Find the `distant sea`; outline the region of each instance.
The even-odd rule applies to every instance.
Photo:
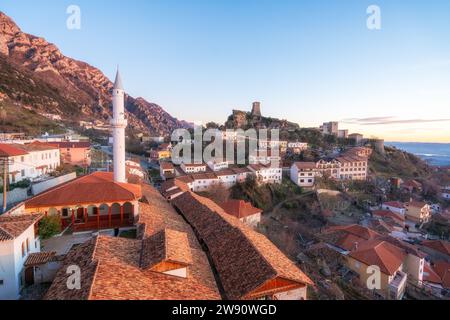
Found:
[[[393,146],[397,148],[408,152],[418,156],[432,165],[437,166],[450,166],[450,144],[440,143],[415,143],[393,142],[386,142],[386,146]]]

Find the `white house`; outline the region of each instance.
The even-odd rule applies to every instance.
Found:
[[[190,164],[182,163],[180,167],[186,174],[198,173],[207,171],[207,165],[203,163],[201,164],[193,164],[195,163]]]
[[[389,201],[391,202],[386,202],[382,204],[382,209],[385,210],[389,210],[395,213],[402,214],[400,215],[405,216],[406,211],[406,207],[405,206],[402,202],[394,201]]]
[[[20,298],[20,291],[30,279],[34,278],[34,274],[30,275],[25,273],[24,265],[30,254],[36,253],[40,252],[40,241],[37,232],[37,223],[42,216],[40,215],[4,215],[0,217],[0,300],[15,300]]]
[[[197,173],[191,175],[192,182],[188,185],[191,190],[195,192],[202,192],[207,191],[214,185],[216,185],[220,183],[220,181],[218,177],[213,173]]]
[[[442,189],[441,194],[441,196],[445,199],[450,200],[450,186],[447,187]]]
[[[0,158],[6,158],[9,162],[8,170],[10,183],[15,183],[27,179],[34,180],[53,171],[60,166],[60,151],[58,147],[39,142],[34,142],[29,144],[0,144]]]
[[[296,184],[301,187],[313,187],[315,183],[315,178],[317,174],[316,162],[296,162],[291,166],[290,173],[290,177],[292,181]]]
[[[268,165],[267,166],[260,164],[252,164],[247,167],[255,174],[255,175],[258,182],[263,183],[276,183],[281,184],[282,182],[282,168],[280,167],[276,167]]]
[[[224,187],[229,188],[233,187],[237,182],[238,177],[237,173],[230,169],[225,169],[215,173],[220,182]]]
[[[227,161],[220,161],[212,160],[207,163],[209,168],[213,171],[218,171],[226,169],[228,169],[229,165]]]

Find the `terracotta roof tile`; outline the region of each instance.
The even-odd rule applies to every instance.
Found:
[[[450,243],[445,241],[439,240],[428,240],[430,241],[426,241],[422,242],[422,245],[440,252],[446,255],[450,256]]]
[[[31,214],[31,215],[9,216],[11,215],[0,216],[0,241],[12,240],[19,236],[24,232],[31,226],[37,222],[44,215],[40,214]]]
[[[0,157],[12,157],[17,156],[26,155],[29,153],[19,147],[21,145],[0,143]]]
[[[25,203],[26,208],[36,208],[58,206],[86,204],[99,203],[107,203],[119,201],[133,201],[138,200],[141,196],[141,187],[137,185],[125,183],[118,183],[114,182],[112,172],[96,172],[82,177],[51,189],[28,200]]]
[[[246,202],[242,200],[230,200],[220,205],[226,213],[227,213],[239,219],[247,217],[253,215],[257,214],[262,213],[263,210],[257,208],[252,206],[251,203]]]
[[[205,244],[216,269],[227,298],[232,299],[245,299],[255,290],[269,281],[278,278],[286,279],[302,285],[313,284],[311,280],[298,268],[277,248],[264,236],[256,232],[225,212],[221,207],[210,200],[187,191],[173,201],[174,206],[178,209],[194,229]]]
[[[24,264],[25,267],[32,266],[41,265],[46,263],[50,261],[55,257],[56,253],[57,252],[40,252],[36,253],[33,253],[28,256]]]

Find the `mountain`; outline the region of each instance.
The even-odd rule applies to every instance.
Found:
[[[107,123],[112,111],[111,96],[111,91],[113,84],[100,70],[86,63],[64,56],[55,45],[47,42],[44,38],[38,37],[22,32],[12,19],[0,11],[0,75],[0,93],[6,94],[8,99],[12,101],[18,108],[17,113],[26,110],[32,110],[39,114],[47,114],[61,118],[62,122],[71,122],[99,120]],[[142,98],[134,98],[127,95],[126,100],[127,115],[130,128],[142,132],[146,132],[152,135],[169,135],[174,129],[189,126],[185,121],[180,121],[173,117],[157,104],[151,103]]]

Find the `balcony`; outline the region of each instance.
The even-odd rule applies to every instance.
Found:
[[[389,285],[389,294],[391,299],[400,300],[401,300],[404,294],[406,288],[407,278],[407,274],[401,271],[399,271],[395,274],[394,278]]]

